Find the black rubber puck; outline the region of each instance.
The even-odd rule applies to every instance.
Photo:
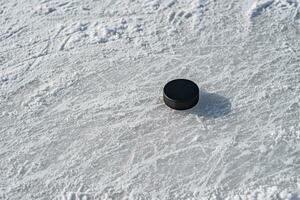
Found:
[[[163,97],[165,104],[171,108],[178,110],[183,110],[188,109],[193,107],[198,103],[199,97],[199,89],[197,85],[193,82],[189,80],[183,79],[176,79],[169,82],[164,86]]]

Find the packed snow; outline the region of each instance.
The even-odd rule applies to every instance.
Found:
[[[300,200],[300,0],[89,0],[0,0],[0,199],[7,199],[118,200]],[[187,78],[198,84],[201,91],[200,101],[196,107],[185,111],[172,110],[163,104],[162,93],[163,85],[174,78]]]

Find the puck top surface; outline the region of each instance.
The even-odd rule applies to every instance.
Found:
[[[168,106],[173,108],[176,109],[187,109],[192,107],[198,102],[199,94],[199,89],[197,85],[193,82],[189,80],[185,79],[176,79],[167,83],[164,88],[164,98],[165,102]]]

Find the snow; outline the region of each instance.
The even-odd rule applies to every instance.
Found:
[[[229,0],[225,1],[207,0],[96,0],[92,1],[64,0],[11,0],[0,2],[0,199],[86,199],[193,200],[197,199],[252,200],[300,200],[300,17],[299,0]],[[184,111],[174,111],[165,106],[162,99],[162,89],[165,83],[176,78],[187,78],[197,83],[201,89],[200,103],[192,109]]]

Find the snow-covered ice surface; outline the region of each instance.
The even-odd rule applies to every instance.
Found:
[[[0,199],[48,199],[173,200],[214,199],[241,200],[248,199],[257,200],[279,199],[300,200],[300,2],[296,0],[97,0],[90,1],[76,0],[0,0]],[[197,82],[202,91],[200,103],[193,109],[185,111],[174,111],[163,105],[162,90],[164,83],[175,78],[187,78]]]

